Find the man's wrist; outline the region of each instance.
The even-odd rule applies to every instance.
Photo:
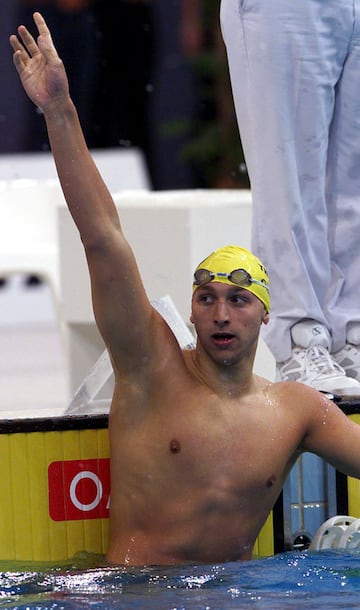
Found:
[[[65,123],[74,119],[77,117],[77,112],[73,102],[69,96],[65,98],[58,98],[47,105],[42,111],[46,122],[52,122]]]

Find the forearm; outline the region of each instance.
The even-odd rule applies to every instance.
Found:
[[[102,238],[102,233],[113,226],[120,228],[119,218],[111,196],[88,150],[80,124],[76,109],[70,98],[57,100],[43,111],[47,127],[49,140],[63,192],[71,214],[79,230],[84,245],[91,244]]]

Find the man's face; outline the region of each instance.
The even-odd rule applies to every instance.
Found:
[[[196,290],[193,295],[191,320],[195,327],[200,344],[212,359],[219,364],[230,365],[236,364],[245,355],[249,355],[256,347],[260,329],[262,323],[267,323],[269,318],[260,300],[250,292],[240,287],[212,281]]]

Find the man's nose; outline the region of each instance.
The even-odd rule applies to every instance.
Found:
[[[216,325],[222,326],[227,325],[229,322],[229,314],[227,305],[225,301],[218,300],[214,314],[214,321]]]

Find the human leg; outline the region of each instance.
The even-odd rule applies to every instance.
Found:
[[[359,200],[360,196],[360,174],[358,169],[360,154],[360,89],[357,76],[360,69],[360,0],[355,3],[354,29],[343,71],[336,88],[336,97],[334,115],[330,131],[327,177],[327,199],[329,215],[329,241],[332,269],[332,291],[329,295],[326,314],[331,326],[333,341],[333,354],[336,361],[344,367],[348,375],[360,379],[360,312],[359,308],[360,296],[358,238],[360,230]]]
[[[348,55],[344,64],[342,75],[337,85],[334,115],[330,131],[327,177],[327,199],[329,214],[329,240],[333,270],[338,281],[337,288],[330,297],[327,307],[327,316],[332,322],[334,349],[344,346],[346,336],[346,328],[353,323],[360,323],[360,312],[359,308],[360,292],[359,272],[360,192],[360,174],[359,170],[360,150],[360,87],[358,83],[358,76],[360,68],[360,2],[357,2],[358,13]]]

